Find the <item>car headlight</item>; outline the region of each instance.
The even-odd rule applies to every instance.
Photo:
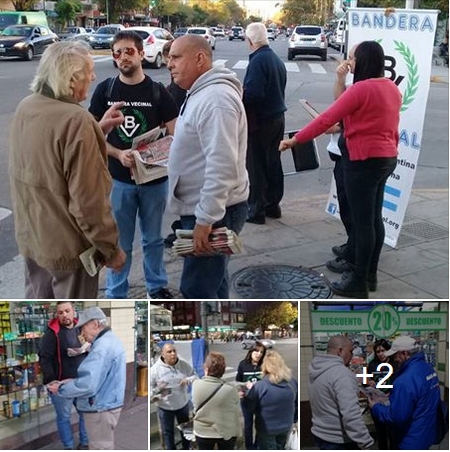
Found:
[[[87,40],[91,41],[95,40],[95,37],[93,36],[91,36],[87,38],[89,39]]]
[[[19,49],[21,49],[27,45],[23,42],[20,42],[16,44],[15,43],[14,48]]]

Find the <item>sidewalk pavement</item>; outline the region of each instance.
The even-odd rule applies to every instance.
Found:
[[[449,298],[448,231],[449,218],[448,209],[449,189],[413,189],[396,250],[384,245],[381,255],[378,278],[378,291],[370,293],[370,299],[422,299]],[[321,274],[329,281],[339,280],[340,276],[329,271],[325,266],[325,262],[334,258],[331,252],[331,247],[345,242],[346,238],[345,231],[340,221],[330,216],[324,211],[328,195],[304,195],[299,191],[286,196],[281,203],[282,217],[277,220],[268,219],[265,225],[246,224],[241,236],[245,249],[244,254],[232,256],[229,267],[231,282],[230,298],[250,298],[245,291],[243,296],[241,288],[233,285],[233,275],[240,270],[256,267],[263,264],[273,266],[274,272],[281,265],[311,269]],[[129,298],[147,298],[143,280],[141,248],[136,246],[134,254]],[[167,250],[165,256],[166,268],[169,280],[169,286],[177,295],[182,268],[182,259],[175,257]],[[308,187],[308,180],[317,177],[314,171],[307,174],[299,174],[288,179],[287,184],[298,178],[302,179],[300,187]],[[271,296],[271,290],[267,289],[267,298],[297,298],[289,295],[289,284],[295,285],[295,280],[291,283],[284,281],[286,295]],[[330,176],[324,183],[328,184],[331,178],[331,169]],[[104,278],[102,278],[100,287],[104,286]]]
[[[144,402],[136,405],[122,412],[115,433],[115,450],[148,450],[148,403]],[[48,444],[33,450],[62,450],[63,446],[55,432],[48,440]],[[30,448],[30,443],[26,448]]]

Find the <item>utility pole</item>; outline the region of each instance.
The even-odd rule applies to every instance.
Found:
[[[417,9],[418,7],[418,0],[405,0],[405,9]]]
[[[208,304],[207,306],[208,301],[201,301],[201,307],[200,305],[201,310],[200,312],[201,316],[201,320],[202,326],[203,336],[207,344],[208,342],[208,323],[207,318],[208,314],[207,310]]]

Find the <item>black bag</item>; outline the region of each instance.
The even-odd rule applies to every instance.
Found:
[[[297,172],[316,169],[319,167],[320,163],[315,140],[314,139],[305,143],[297,144],[292,148],[292,154],[294,162],[295,170]],[[296,130],[291,132],[287,132],[288,137],[291,138],[298,132]]]
[[[444,401],[439,401],[437,413],[436,434],[436,439],[434,444],[440,444],[449,429],[449,414],[448,407]]]

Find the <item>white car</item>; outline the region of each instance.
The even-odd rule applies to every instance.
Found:
[[[208,41],[212,49],[215,50],[216,40],[216,39],[213,34],[213,33],[209,27],[191,27],[187,29],[187,34],[194,34],[202,36]]]
[[[163,63],[162,50],[165,43],[175,38],[165,29],[156,27],[138,26],[128,27],[127,30],[132,30],[138,32],[143,39],[145,59],[152,67],[159,69]]]
[[[225,38],[225,30],[222,28],[215,28],[213,32],[214,37],[221,37]]]
[[[269,339],[258,337],[253,335],[245,339],[243,339],[242,343],[243,349],[248,349],[252,347],[255,343],[257,341],[261,342],[264,346],[265,348],[270,349],[275,345],[275,341]]]
[[[267,38],[270,40],[274,41],[276,38],[276,30],[273,28],[267,28]]]

